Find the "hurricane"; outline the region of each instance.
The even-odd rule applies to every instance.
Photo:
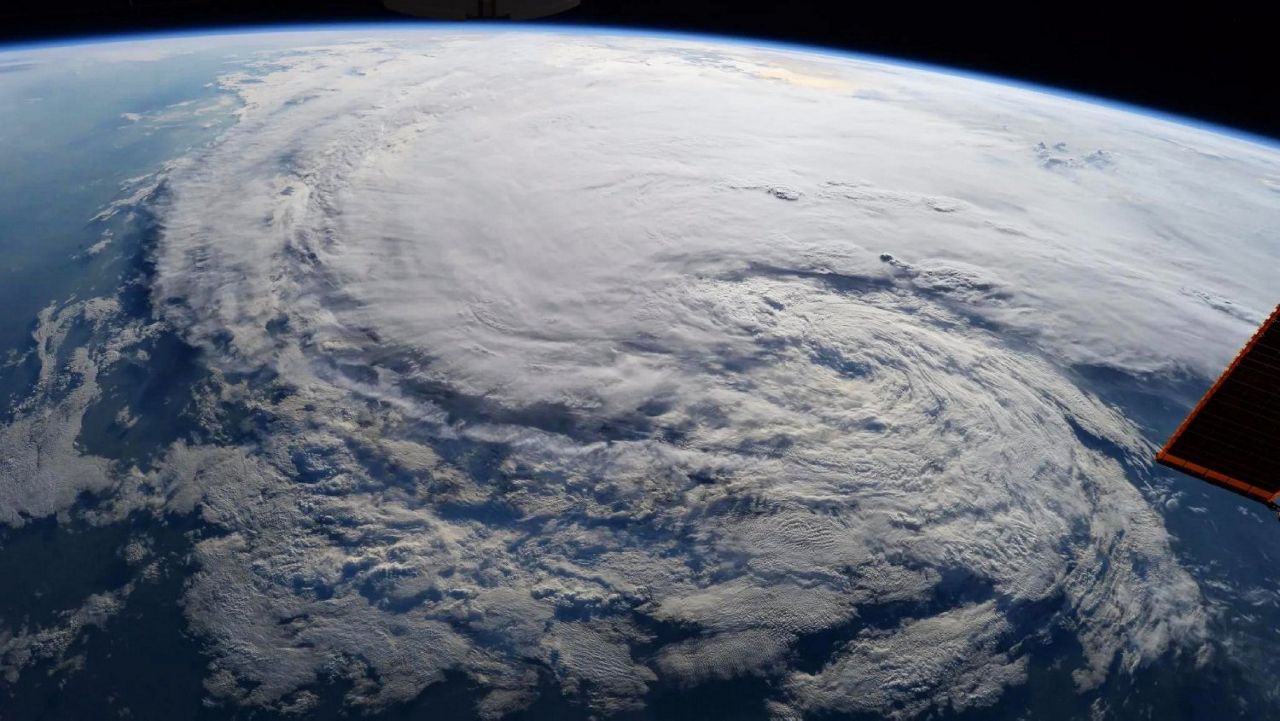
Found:
[[[753,677],[766,681],[773,718],[862,713],[898,718],[990,708],[1054,660],[1077,694],[1169,658],[1196,670],[1234,653],[1215,636],[1220,613],[1175,548],[1161,511],[1172,497],[1150,474],[1150,430],[1092,382],[1105,373],[1131,383],[1214,374],[1265,305],[1278,163],[1274,151],[1080,100],[866,59],[695,39],[512,32],[325,39],[258,54],[216,81],[234,117],[212,142],[168,163],[107,212],[145,215],[154,229],[130,295],[50,309],[40,318],[42,379],[0,434],[6,472],[44,480],[0,489],[27,516],[67,508],[82,491],[115,494],[109,515],[195,513],[210,530],[191,549],[196,569],[181,591],[182,614],[209,651],[204,685],[213,703],[300,712],[316,708],[318,682],[343,678],[345,702],[372,712],[411,701],[432,685],[459,676],[480,689],[475,713],[493,719],[527,708],[551,688],[603,717],[642,709],[653,690]],[[187,390],[203,431],[174,441],[143,464],[110,463],[74,447],[78,419],[96,400],[103,374],[138,342],[171,332],[196,353],[207,377]],[[76,327],[110,328],[116,342],[69,357],[76,383],[56,384]],[[1230,262],[1206,243],[1227,234],[1239,244]],[[145,321],[124,319],[130,298],[151,310]]]

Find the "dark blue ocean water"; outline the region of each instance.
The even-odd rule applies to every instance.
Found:
[[[37,313],[48,304],[114,292],[125,274],[136,270],[131,264],[138,244],[135,219],[125,216],[97,222],[93,217],[121,196],[127,180],[137,178],[139,187],[166,162],[210,141],[231,118],[229,111],[192,116],[190,111],[225,95],[210,83],[226,68],[226,53],[191,53],[177,62],[157,62],[139,63],[72,63],[47,63],[40,59],[22,65],[5,56],[15,68],[0,74],[0,309],[0,359],[29,350]],[[0,374],[0,409],[8,406],[14,392],[21,390],[22,373]],[[99,252],[90,254],[89,249],[105,238],[113,239]],[[175,103],[194,102],[174,109]]]

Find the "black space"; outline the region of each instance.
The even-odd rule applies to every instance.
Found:
[[[1122,3],[1023,3],[1017,6],[966,3],[930,4],[884,0],[874,3],[840,0],[582,0],[581,7],[541,24],[582,23],[628,27],[645,27],[751,36],[832,46],[980,71],[1112,98],[1280,138],[1280,99],[1277,95],[1276,23],[1258,2],[1253,11],[1241,3],[1160,3],[1137,9]],[[396,20],[377,0],[0,0],[0,40],[27,40],[139,30],[355,20]]]

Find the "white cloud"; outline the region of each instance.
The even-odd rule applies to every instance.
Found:
[[[865,632],[829,665],[816,674],[795,674],[789,681],[792,693],[797,697],[802,708],[829,711],[873,713],[888,711],[889,718],[911,718],[933,707],[957,711],[994,704],[1006,686],[1025,681],[1027,663],[1025,658],[1011,658],[1000,652],[1004,635],[1013,630],[992,602],[978,605],[958,608],[924,619],[906,622],[892,632]]]
[[[209,690],[237,702],[305,707],[304,687],[333,669],[353,679],[353,700],[378,705],[408,698],[452,668],[492,688],[482,710],[491,716],[528,702],[540,668],[603,712],[635,706],[660,673],[689,682],[744,673],[777,673],[788,680],[774,713],[981,706],[1026,677],[1022,641],[1041,632],[1034,604],[1059,602],[1086,655],[1076,679],[1088,688],[1119,658],[1126,669],[1205,639],[1200,591],[1173,559],[1165,531],[1119,465],[1151,451],[1126,418],[1072,382],[1071,364],[1102,363],[1128,370],[1217,369],[1260,306],[1277,250],[1264,233],[1278,213],[1256,178],[1275,174],[1275,153],[1153,121],[1019,91],[863,63],[684,42],[524,34],[464,34],[288,52],[224,82],[243,99],[238,122],[213,147],[171,169],[153,292],[159,306],[221,373],[270,370],[271,383],[227,382],[219,393],[263,412],[271,428],[245,449],[174,448],[155,478],[180,508],[199,507],[226,535],[201,541],[185,610],[217,658]],[[787,651],[798,637],[847,627],[887,603],[912,620],[862,631],[815,675],[787,670]],[[637,650],[653,640],[642,616],[690,632],[642,659]],[[1080,160],[1042,168],[1059,141]],[[873,103],[848,88],[875,88]]]

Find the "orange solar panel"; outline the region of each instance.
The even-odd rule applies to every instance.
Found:
[[[1280,493],[1280,307],[1276,308],[1156,456],[1160,463],[1276,508]]]

